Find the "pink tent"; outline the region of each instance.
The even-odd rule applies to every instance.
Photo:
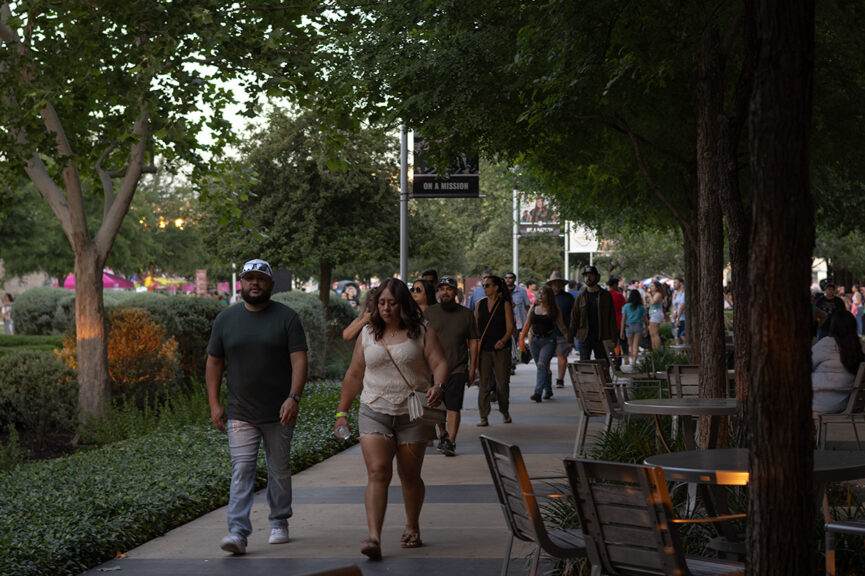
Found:
[[[134,283],[122,277],[106,271],[103,271],[103,281],[104,289],[118,290],[123,289],[134,289]],[[74,275],[68,275],[62,287],[73,290],[75,286],[75,280]]]

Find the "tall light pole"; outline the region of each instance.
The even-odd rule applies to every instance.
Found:
[[[517,187],[514,187],[513,192],[513,234],[512,249],[513,271],[519,280],[519,240],[520,224],[519,201],[519,191]]]
[[[405,130],[405,126],[401,124],[400,129],[401,146],[400,159],[400,276],[403,281],[407,282],[408,274],[408,177],[407,154],[407,134]]]

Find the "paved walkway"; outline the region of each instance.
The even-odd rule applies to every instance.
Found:
[[[359,553],[360,541],[367,536],[363,497],[367,477],[359,444],[294,476],[294,515],[290,522],[291,542],[280,545],[268,545],[267,509],[263,492],[256,495],[252,516],[254,530],[245,557],[231,557],[218,548],[221,539],[226,533],[226,508],[220,508],[124,554],[126,558],[105,563],[85,574],[95,576],[110,570],[126,576],[174,575],[193,576],[252,575],[294,576],[357,563],[366,575],[423,574],[427,576],[495,576],[500,574],[507,533],[478,437],[481,433],[521,445],[531,475],[563,475],[562,458],[572,452],[577,420],[575,395],[567,377],[565,389],[554,389],[554,399],[537,404],[529,399],[534,387],[535,365],[521,365],[511,382],[511,424],[505,426],[498,411],[491,414],[489,427],[478,428],[477,387],[467,389],[461,429],[457,441],[457,457],[447,458],[428,447],[422,475],[426,484],[426,500],[421,516],[421,531],[424,547],[410,550],[400,548],[399,541],[405,521],[398,478],[394,475],[383,533],[383,561],[369,561]],[[518,541],[513,550],[511,569],[515,575],[524,572],[524,560],[531,548]],[[600,420],[590,425],[589,436],[602,425]]]

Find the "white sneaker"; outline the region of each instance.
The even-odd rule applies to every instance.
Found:
[[[288,526],[284,528],[273,528],[270,533],[269,542],[271,544],[276,544],[287,543],[289,540],[289,533]]]
[[[230,534],[223,538],[220,546],[222,550],[229,552],[235,555],[241,555],[245,554],[246,548],[246,540],[242,537],[234,534]]]

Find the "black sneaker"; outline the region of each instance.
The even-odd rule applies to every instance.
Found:
[[[449,434],[445,433],[439,436],[439,442],[437,447],[437,451],[441,453],[444,453],[445,449],[445,443],[449,441],[448,439],[448,435]]]
[[[531,400],[537,402],[541,402],[541,396],[538,394],[534,394],[530,396],[530,398]]]
[[[544,395],[543,398],[543,399],[548,400],[552,398],[553,396],[553,394],[550,390],[550,392]]]
[[[564,381],[561,379],[557,379],[556,382],[556,387],[559,388],[563,388],[564,386]]]
[[[451,457],[455,456],[455,443],[450,441],[449,439],[445,439],[441,441],[443,445],[442,453],[446,456]]]

